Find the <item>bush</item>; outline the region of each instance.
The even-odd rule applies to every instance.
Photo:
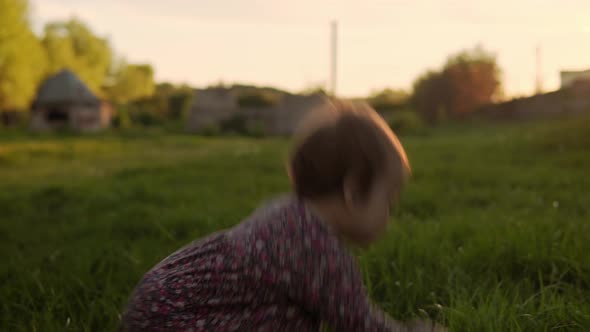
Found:
[[[161,119],[154,114],[150,112],[142,111],[140,111],[136,113],[135,112],[133,122],[137,123],[144,126],[153,126],[161,124]]]
[[[238,113],[225,120],[220,123],[221,131],[225,133],[244,135],[247,133],[247,119],[244,114]]]
[[[190,90],[188,91],[181,91],[171,95],[168,99],[168,106],[169,112],[168,117],[175,120],[184,119],[189,112],[194,98],[194,93]]]
[[[461,118],[475,111],[479,108],[494,101],[500,94],[500,72],[495,55],[479,47],[473,49],[461,52],[448,58],[444,67],[437,71],[429,71],[422,75],[415,81],[412,102],[413,106],[419,114],[430,123],[440,122],[442,118]]]
[[[202,135],[211,136],[222,135],[220,134],[245,136],[256,137],[261,137],[265,136],[265,127],[263,123],[259,121],[248,120],[244,114],[238,113],[223,121],[218,124],[210,124],[204,127],[200,132]]]
[[[380,112],[395,111],[404,110],[402,109],[406,108],[409,100],[409,93],[403,90],[384,89],[384,90],[375,93],[370,96],[367,101],[373,108]]]
[[[167,118],[169,110],[168,107],[168,99],[163,96],[154,96],[135,100],[126,105],[134,123],[145,125],[153,125],[161,123]]]
[[[253,107],[258,108],[271,107],[277,104],[278,100],[277,96],[271,93],[267,92],[251,92],[242,94],[238,98],[238,103],[239,107]]]
[[[265,135],[265,128],[263,123],[258,121],[256,121],[247,126],[246,131],[246,135],[252,137],[264,137]]]
[[[25,110],[3,110],[5,111],[0,110],[0,128],[4,127],[7,128],[25,128],[28,124],[30,120],[30,113]]]
[[[199,133],[202,135],[207,136],[217,136],[221,135],[222,131],[219,125],[215,124],[209,124],[202,128]]]
[[[403,135],[422,134],[426,133],[426,126],[424,122],[420,116],[416,112],[407,110],[394,112],[386,116],[386,120],[391,129],[397,134]]]
[[[112,124],[114,128],[125,129],[132,127],[132,122],[131,117],[127,108],[127,107],[123,106],[119,106],[116,110],[116,114],[114,116],[112,120]]]

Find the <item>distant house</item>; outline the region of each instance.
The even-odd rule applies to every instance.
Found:
[[[561,87],[562,89],[571,87],[577,82],[583,81],[590,82],[590,70],[586,70],[584,71],[561,71],[560,73],[561,83]]]
[[[31,121],[30,125],[32,130],[39,131],[43,131],[57,129],[70,129],[80,131],[98,131],[109,127],[111,122],[112,112],[111,108],[108,104],[103,102],[93,94],[77,76],[71,70],[63,70],[42,83],[32,106]]]
[[[296,95],[283,92],[272,91],[280,96],[276,104],[264,107],[244,106],[239,105],[240,88],[215,87],[201,90],[196,90],[193,104],[188,119],[188,129],[192,132],[199,132],[211,126],[216,126],[237,116],[243,117],[248,124],[258,126],[268,135],[289,135],[293,133],[298,123],[307,112],[325,101],[324,96],[318,94],[310,95]]]

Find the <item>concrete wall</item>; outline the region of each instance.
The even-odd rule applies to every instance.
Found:
[[[211,109],[203,108],[198,106],[192,108],[189,114],[187,126],[187,129],[192,132],[197,132],[206,128],[212,125],[217,125],[223,121],[228,119],[238,112],[238,108],[236,107],[221,109],[217,108]]]
[[[307,96],[291,95],[287,95],[283,100],[281,108],[275,121],[274,134],[281,135],[291,135],[297,128],[300,122],[305,116],[309,112],[322,105],[325,101],[323,97],[318,95]]]
[[[571,88],[525,98],[518,99],[503,103],[486,106],[480,112],[481,115],[501,119],[527,119],[549,117],[560,115],[590,112],[590,88],[586,88],[577,83]]]
[[[278,104],[274,106],[261,108],[249,107],[239,107],[236,98],[230,90],[216,89],[209,90],[201,90],[196,92],[195,101],[190,112],[187,125],[187,129],[192,132],[198,132],[212,125],[218,125],[222,122],[238,114],[243,114],[246,118],[248,123],[262,125],[266,135],[289,135],[294,132],[298,124],[308,111],[318,106],[325,100],[320,95],[306,96],[285,94]]]
[[[230,90],[221,88],[211,88],[213,89],[201,90],[196,90],[194,101],[188,118],[187,129],[192,132],[197,132],[206,128],[209,126],[218,124],[223,121],[228,119],[237,112],[238,107],[237,100]]]

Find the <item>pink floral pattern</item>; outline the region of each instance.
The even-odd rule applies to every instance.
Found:
[[[363,286],[361,275],[354,258],[325,223],[311,213],[303,202],[291,197],[284,197],[258,210],[242,223],[231,229],[214,234],[190,244],[167,257],[146,274],[133,292],[123,319],[123,329],[130,331],[318,331],[322,321],[338,331],[393,331],[402,330],[398,324],[377,308],[372,305]]]

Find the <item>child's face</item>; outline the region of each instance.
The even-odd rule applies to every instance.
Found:
[[[365,200],[347,200],[347,220],[345,220],[347,237],[358,245],[365,247],[375,241],[385,232],[390,216],[390,206],[397,201],[399,193],[393,189],[394,180],[392,174],[383,174],[376,179]]]

